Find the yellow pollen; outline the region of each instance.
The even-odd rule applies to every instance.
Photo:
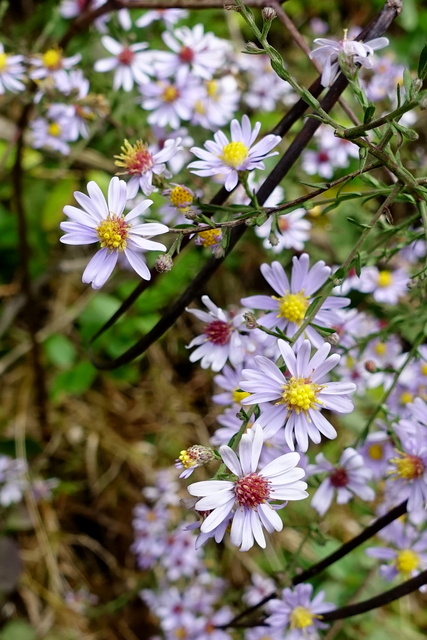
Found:
[[[49,135],[56,137],[58,137],[61,133],[62,130],[61,129],[60,125],[57,123],[50,123],[48,127],[48,131]]]
[[[273,299],[278,300],[279,304],[279,312],[277,316],[285,319],[298,325],[303,321],[306,311],[309,305],[309,300],[302,291],[294,294],[287,294],[284,296],[279,298],[272,296]]]
[[[175,87],[171,86],[167,86],[164,90],[162,94],[163,100],[170,103],[174,102],[179,96],[179,92]]]
[[[381,356],[386,354],[387,350],[387,346],[385,343],[381,342],[380,342],[375,345],[374,350],[376,354]]]
[[[207,247],[212,246],[218,243],[221,238],[221,231],[216,229],[211,229],[198,234],[199,241],[202,246]]]
[[[111,214],[108,218],[102,221],[96,229],[102,248],[107,248],[113,251],[123,252],[127,245],[128,232],[129,226],[125,221],[123,217],[116,216],[116,215]]]
[[[373,444],[368,447],[368,454],[371,459],[376,460],[381,460],[383,457],[384,452],[381,444]]]
[[[404,391],[400,396],[400,403],[403,404],[407,404],[411,402],[412,402],[413,398],[414,397],[412,393],[408,391]]]
[[[383,270],[379,272],[378,276],[377,285],[380,287],[386,287],[391,285],[393,280],[393,277],[391,272],[386,270]]]
[[[424,471],[424,465],[421,459],[417,456],[401,453],[399,452],[400,458],[394,458],[390,459],[390,462],[395,465],[397,475],[402,478],[406,480],[413,480],[418,478],[423,475]]]
[[[62,66],[62,57],[60,49],[50,49],[42,55],[42,60],[44,65],[50,70],[59,70]]]
[[[231,142],[223,147],[222,153],[220,157],[227,165],[236,169],[242,164],[247,157],[249,148],[241,142]]]
[[[313,625],[313,620],[316,616],[312,613],[306,608],[301,606],[296,606],[292,611],[290,615],[290,625],[292,629],[304,629],[309,626]]]
[[[180,452],[179,459],[180,461],[186,469],[191,468],[189,467],[197,466],[197,463],[195,459],[191,457],[190,456],[187,451],[188,450],[183,450]]]
[[[124,143],[121,148],[122,154],[114,156],[115,160],[115,166],[122,167],[127,170],[121,173],[134,174],[143,174],[153,167],[153,157],[147,145],[140,140],[137,140],[133,145],[126,139],[124,139]]]
[[[194,198],[191,191],[185,187],[178,185],[171,189],[169,195],[169,199],[172,205],[180,209],[188,209],[193,202]]]
[[[243,399],[250,396],[250,392],[241,391],[237,389],[234,389],[232,393],[233,402],[238,403],[240,404]]]
[[[7,63],[8,55],[4,53],[0,53],[0,72],[3,71],[5,71],[7,68]]]
[[[424,364],[420,366],[422,367],[420,368],[422,375],[423,375],[427,376],[427,363]]]
[[[405,574],[409,574],[418,568],[420,561],[418,555],[412,550],[407,549],[399,551],[396,558],[396,567],[398,571]]]
[[[215,80],[211,80],[206,83],[206,87],[207,91],[209,97],[214,98],[216,98],[218,93],[218,84]]]
[[[197,114],[204,115],[206,111],[204,104],[200,99],[198,102],[197,100],[194,106],[194,109]]]
[[[320,403],[317,399],[317,395],[323,387],[310,382],[309,379],[291,377],[290,379],[283,387],[282,399],[276,404],[286,404],[289,410],[293,410],[298,414],[303,411],[307,411],[311,408],[317,408],[316,405]]]

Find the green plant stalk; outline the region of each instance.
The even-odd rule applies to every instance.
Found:
[[[359,137],[365,135],[367,131],[377,128],[394,120],[399,118],[408,111],[418,106],[422,94],[420,97],[404,104],[388,114],[370,122],[369,123],[342,130],[336,132],[336,136],[343,139],[351,139],[355,137]]]
[[[376,224],[382,215],[388,208],[403,188],[402,184],[398,182],[375,214],[372,219],[369,227],[364,230],[358,240],[353,249],[349,254],[341,267],[346,271]],[[312,321],[317,313],[336,284],[334,276],[332,275],[329,282],[326,286],[324,291],[311,311],[306,317],[298,330],[292,338],[293,344],[301,336],[307,327]]]

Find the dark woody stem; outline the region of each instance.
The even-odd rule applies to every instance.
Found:
[[[368,540],[378,532],[395,520],[405,514],[407,510],[407,502],[406,500],[376,520],[376,521],[366,528],[357,536],[345,543],[334,552],[319,562],[315,564],[293,577],[290,585],[295,586],[304,582],[314,577]],[[252,613],[272,599],[277,598],[277,592],[275,591],[266,596],[256,604],[246,609],[221,628],[234,627],[240,619]]]
[[[228,247],[222,258],[213,257],[208,261],[182,294],[162,315],[161,319],[151,330],[129,349],[116,359],[110,360],[101,360],[92,356],[93,364],[100,369],[109,370],[127,364],[142,354],[170,328],[193,300],[203,292],[206,284],[235,246],[246,230],[246,226],[231,229]],[[309,118],[274,169],[269,175],[257,193],[257,200],[261,206],[293,166],[321,123],[313,118]],[[367,40],[381,36],[388,28],[401,9],[401,0],[388,0],[383,8],[360,34],[358,39]],[[304,113],[308,106],[300,99],[272,132],[283,136]],[[145,281],[138,285],[130,297],[91,340],[91,344],[110,327],[115,323],[147,287],[149,282]],[[340,74],[320,103],[321,108],[326,112],[330,111],[348,84],[344,75]],[[230,194],[223,187],[212,200],[211,204],[223,205]],[[309,90],[318,95],[322,89],[319,78]]]

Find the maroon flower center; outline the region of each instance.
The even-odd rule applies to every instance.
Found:
[[[321,163],[330,161],[329,160],[329,156],[327,152],[323,151],[318,153],[318,161]]]
[[[349,483],[349,478],[347,472],[344,468],[337,468],[330,474],[330,481],[333,487],[338,488],[344,487]]]
[[[78,7],[80,11],[81,11],[85,10],[88,6],[90,2],[90,0],[78,0]]]
[[[132,62],[135,56],[134,52],[129,48],[125,47],[118,56],[118,59],[121,64],[126,65],[130,65]]]
[[[191,63],[194,58],[194,52],[190,47],[186,46],[181,49],[181,50],[179,54],[179,57],[182,62]]]
[[[262,476],[256,473],[251,473],[249,475],[239,478],[235,484],[235,496],[240,505],[245,507],[254,508],[263,503],[270,497],[270,482]]]
[[[204,333],[207,337],[209,341],[218,346],[222,346],[228,343],[233,329],[228,323],[219,320],[215,320],[207,325],[204,330]]]

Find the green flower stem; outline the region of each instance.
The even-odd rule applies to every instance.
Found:
[[[369,123],[342,130],[336,132],[336,136],[343,139],[350,139],[365,135],[367,131],[377,128],[394,120],[399,118],[408,111],[418,106],[420,100],[423,95],[421,95],[418,99],[407,102],[398,108],[388,114],[370,122]]]
[[[243,434],[244,434],[249,423],[252,415],[254,413],[256,405],[252,405],[247,412],[245,411],[246,418],[242,422],[241,426],[238,432],[229,440],[228,446],[234,451],[236,450],[241,439]],[[213,479],[222,479],[227,472],[227,467],[223,462],[218,469]]]
[[[424,230],[425,237],[426,243],[427,241],[427,205],[425,200],[422,200],[417,203],[417,207],[421,216],[422,221]],[[427,255],[425,265],[427,268]]]
[[[267,30],[260,31],[256,23],[252,13],[247,7],[242,0],[234,0],[240,9],[240,13],[255,35],[265,50],[271,61],[272,68],[280,78],[288,82],[299,96],[312,108],[314,109],[324,123],[331,125],[335,130],[341,130],[344,128],[332,118],[327,112],[323,110],[318,100],[306,89],[297,83],[297,82],[286,69],[282,57],[276,49],[269,44],[265,32]]]
[[[369,226],[361,234],[353,249],[349,254],[347,258],[344,262],[341,268],[346,272],[350,265],[381,216],[388,208],[396,198],[404,186],[399,182],[394,185],[394,188],[379,208],[373,217]],[[292,339],[293,343],[301,336],[307,327],[313,320],[316,315],[336,284],[335,276],[332,275],[322,294],[318,299],[311,311],[306,317],[298,330]]]
[[[363,431],[357,440],[356,445],[362,442],[364,442],[375,419],[383,408],[385,403],[394,389],[403,371],[415,356],[418,350],[418,347],[424,342],[427,327],[424,327],[423,329],[417,337],[400,368],[395,372],[391,386],[385,391],[375,409],[370,416]]]

